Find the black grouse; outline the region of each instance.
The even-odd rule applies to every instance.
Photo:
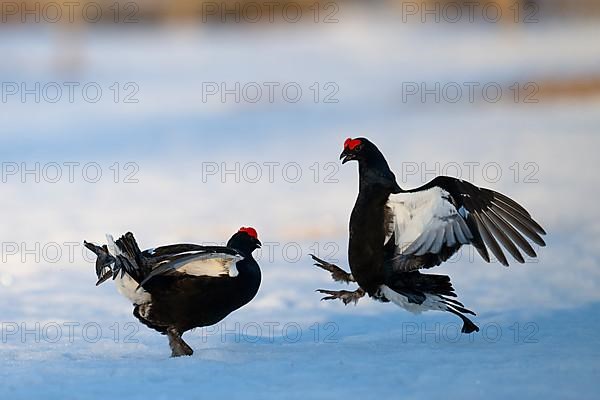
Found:
[[[344,163],[357,159],[359,167],[359,193],[350,217],[348,258],[351,274],[312,255],[317,266],[330,272],[334,281],[358,283],[359,287],[356,291],[317,290],[327,295],[323,300],[340,299],[345,303],[356,302],[366,294],[382,302],[391,302],[414,313],[430,310],[448,311],[459,316],[463,322],[462,333],[470,333],[480,329],[463,314],[475,314],[455,299],[456,295],[447,275],[420,274],[419,270],[437,266],[451,257],[464,245],[472,244],[486,262],[490,261],[489,250],[501,264],[508,266],[508,262],[499,242],[518,263],[525,262],[521,251],[530,257],[536,257],[536,253],[526,238],[540,246],[546,246],[541,236],[547,234],[521,205],[504,195],[488,189],[478,187],[466,181],[446,176],[438,176],[423,186],[410,190],[400,188],[383,155],[373,143],[364,138],[346,139],[340,159]]]
[[[261,270],[251,253],[262,245],[254,228],[242,228],[229,239],[226,246],[204,246],[192,244],[177,244],[141,251],[132,233],[128,233],[115,241],[107,234],[108,245],[98,246],[84,241],[85,246],[97,255],[96,266],[97,286],[112,277],[121,293],[131,300],[134,306],[133,314],[145,325],[168,336],[172,356],[192,355],[193,351],[182,339],[183,333],[194,328],[213,325],[252,300],[258,291],[261,281]]]

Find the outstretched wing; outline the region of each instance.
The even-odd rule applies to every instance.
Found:
[[[150,272],[139,285],[142,286],[152,278],[159,275],[167,275],[176,272],[196,276],[200,276],[215,277],[224,276],[234,277],[238,275],[236,267],[236,263],[244,258],[240,253],[235,250],[228,247],[216,246],[203,246],[191,244],[179,244],[177,245],[170,245],[144,251],[142,254],[146,259],[151,259],[154,266]]]
[[[541,246],[546,246],[541,236],[546,233],[523,207],[508,197],[492,190],[480,188],[468,182],[449,177],[442,176],[436,178],[422,187],[406,192],[390,195],[387,204],[388,216],[387,220],[386,261],[394,270],[407,271],[435,266],[451,257],[462,245],[472,244],[486,261],[490,261],[488,248],[502,264],[508,266],[508,262],[498,242],[519,262],[523,263],[524,259],[519,249],[532,258],[537,256],[527,239]]]

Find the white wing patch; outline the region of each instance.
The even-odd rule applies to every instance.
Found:
[[[237,261],[243,260],[243,256],[239,254],[234,255],[221,253],[217,254],[214,253],[192,252],[179,253],[187,256],[177,260],[166,260],[156,266],[140,285],[142,285],[154,276],[173,271],[184,273],[188,275],[214,277],[225,276],[236,277],[239,273],[236,266]]]
[[[217,258],[212,254],[212,258],[205,258],[207,259],[197,258],[177,268],[177,271],[196,276],[208,276],[215,277],[227,275],[231,277],[235,277],[238,275],[238,271],[236,267],[237,262],[244,258],[240,256],[228,255],[222,255]]]
[[[407,193],[391,194],[386,205],[391,209],[393,216],[386,239],[386,243],[395,233],[396,254],[421,256],[427,253],[438,254],[443,246],[453,246],[458,243],[463,244],[469,244],[473,236],[463,218],[449,200],[449,193],[438,187],[434,187],[424,191]]]
[[[197,276],[218,277],[223,276],[236,277],[239,273],[235,264],[245,258],[240,254],[210,253],[205,253],[201,251],[187,251],[173,255],[176,256],[185,256],[175,261],[169,260],[163,261],[155,266],[152,272],[138,285],[133,278],[126,274],[121,278],[120,272],[116,280],[116,285],[120,293],[131,300],[135,304],[143,304],[150,301],[150,294],[144,290],[141,286],[154,276],[173,271],[184,273],[188,275]],[[116,244],[112,235],[106,233],[107,246],[111,255],[115,257],[123,254]],[[156,249],[150,249],[148,254],[153,254]]]

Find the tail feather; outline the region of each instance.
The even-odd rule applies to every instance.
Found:
[[[448,306],[447,311],[452,313],[458,316],[463,322],[463,326],[461,332],[464,333],[469,334],[475,332],[479,332],[479,327],[474,324],[471,320],[460,312],[453,309],[449,307]]]
[[[462,306],[462,304],[456,300],[446,298],[449,297],[457,297],[449,277],[445,275],[427,274],[422,274],[418,271],[395,273],[390,279],[387,279],[386,285],[395,291],[404,295],[414,295],[418,297],[428,294],[440,296],[446,296],[445,300],[456,304]]]
[[[115,244],[118,247],[122,254],[127,255],[128,257],[137,261],[140,257],[141,253],[142,253],[132,233],[128,232],[117,240]]]
[[[96,266],[96,272],[99,280],[96,285],[100,284],[111,277],[115,279],[120,272],[122,277],[126,273],[139,283],[143,280],[144,274],[144,264],[139,247],[132,233],[129,232],[114,242],[112,235],[106,235],[108,245],[98,246],[84,241],[84,246],[97,255]]]
[[[107,246],[111,254],[115,256],[115,257],[121,254],[120,250],[116,244],[112,235],[110,234],[106,234]]]
[[[449,297],[457,297],[449,277],[445,275],[423,274],[417,271],[412,272],[397,273],[385,284],[394,292],[403,296],[402,298],[395,298],[394,294],[388,292],[387,297],[394,302],[412,312],[419,312],[427,310],[437,310],[450,312],[460,317],[463,322],[462,333],[469,333],[476,332],[480,329],[463,314],[468,314],[475,315],[475,313],[467,308],[459,301]]]
[[[440,295],[440,296],[446,303],[450,303],[454,305],[458,305],[459,306],[464,307],[464,304],[459,301],[455,299],[451,299],[444,296],[445,295]]]
[[[111,277],[114,264],[116,263],[116,259],[110,254],[108,249],[106,245],[101,246],[97,246],[84,240],[84,246],[94,253],[97,257],[95,267],[98,280],[95,286],[99,285]]]
[[[141,252],[133,235],[131,232],[128,232],[113,243],[114,246],[118,254],[116,266],[113,272],[115,278],[120,271],[122,277],[126,273],[139,284],[144,279],[144,263],[141,256]]]
[[[468,309],[461,303],[457,301],[452,301],[452,299],[448,299],[443,296],[439,296],[442,300],[443,303],[454,309],[459,311],[460,312],[473,315],[477,315],[474,312]]]
[[[474,312],[466,308],[450,304],[447,303],[443,301],[441,302],[447,305],[449,309],[455,310],[457,311],[465,314],[476,315]]]

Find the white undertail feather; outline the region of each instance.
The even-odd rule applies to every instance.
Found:
[[[134,304],[138,305],[148,303],[151,301],[151,295],[141,287],[138,288],[139,284],[128,274],[126,273],[122,276],[120,271],[115,279],[115,284],[119,293],[120,293],[127,298]],[[123,254],[117,246],[112,235],[106,233],[107,245],[110,254],[114,257]]]
[[[132,304],[139,305],[151,302],[151,295],[145,290],[141,287],[138,288],[139,284],[130,276],[126,272],[122,277],[120,272],[115,279],[115,284],[119,292],[120,293],[134,303]]]
[[[107,244],[108,249],[110,254],[115,257],[122,254],[120,250],[117,246],[112,235],[110,234],[106,234]]]
[[[391,302],[412,313],[417,314],[422,312],[431,310],[446,311],[448,309],[447,305],[443,303],[443,299],[437,295],[427,293],[425,294],[426,298],[422,304],[410,303],[407,297],[396,292],[392,289],[385,285],[380,285],[380,293]]]

